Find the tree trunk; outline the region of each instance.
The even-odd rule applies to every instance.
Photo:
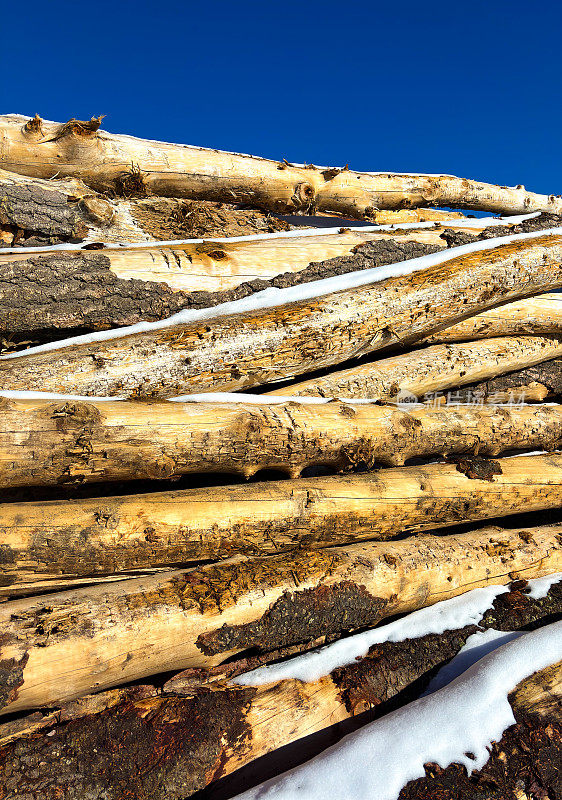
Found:
[[[0,504],[0,528],[3,546],[3,596],[23,589],[30,583],[95,575],[111,574],[240,555],[263,555],[285,552],[301,547],[316,549],[366,540],[387,540],[405,531],[414,532],[507,515],[562,506],[562,454],[513,457],[497,461],[468,457],[458,463],[395,468],[369,474],[254,483],[248,486],[214,487],[148,494],[46,502],[10,503]]]
[[[556,337],[518,336],[514,337],[501,337],[466,343],[439,344],[431,346],[312,379],[270,392],[266,395],[339,397],[355,399],[362,398],[385,402],[404,402],[406,398],[422,402],[425,395],[432,395],[438,391],[497,376],[515,369],[531,366],[562,355],[562,338]]]
[[[279,212],[329,212],[355,218],[369,218],[376,209],[414,208],[427,205],[474,209],[502,213],[520,214],[536,210],[562,214],[562,200],[554,195],[546,196],[527,192],[524,187],[508,188],[442,175],[405,175],[389,173],[358,173],[347,169],[296,167],[285,161],[277,162],[261,158],[189,146],[169,144],[110,134],[98,129],[102,118],[84,122],[71,120],[63,125],[14,115],[0,117],[1,167],[22,174],[49,179],[56,175],[78,177],[97,190],[142,193],[242,203]]]
[[[470,634],[483,628],[514,630],[562,611],[562,585],[557,582],[545,598],[535,600],[527,596],[521,585],[498,597],[479,624],[401,641],[386,641],[372,646],[365,656],[311,683],[290,679],[248,689],[224,680],[195,686],[192,671],[176,676],[165,685],[161,697],[152,686],[117,689],[71,702],[41,716],[35,714],[17,721],[0,724],[0,784],[36,800],[58,800],[61,787],[69,799],[96,800],[102,791],[106,800],[175,800],[179,800],[269,752],[386,701],[458,653]],[[538,705],[543,700],[535,682],[526,684],[526,697]],[[271,724],[271,712],[275,712],[275,725]]]
[[[1,714],[50,705],[161,672],[182,668],[211,666],[249,648],[262,652],[376,624],[380,619],[419,608],[463,593],[468,589],[562,571],[562,555],[559,526],[546,526],[528,531],[513,531],[490,528],[454,536],[421,536],[392,543],[370,543],[266,558],[234,559],[186,572],[169,572],[152,578],[134,579],[5,603],[0,608],[1,639],[0,680]]]
[[[497,409],[492,406],[414,407],[406,410],[367,404],[353,405],[341,402],[309,405],[290,401],[277,404],[133,402],[96,402],[0,399],[0,484],[1,488],[147,479],[168,479],[190,473],[212,472],[237,474],[248,478],[263,469],[281,470],[296,479],[306,466],[321,465],[347,471],[360,467],[374,468],[377,464],[400,466],[411,457],[454,454],[497,455],[510,449],[555,450],[562,442],[562,406],[512,407]]]
[[[464,341],[501,336],[513,336],[525,334],[540,335],[559,334],[562,330],[562,294],[552,293],[524,299],[489,310],[464,320],[425,338],[423,342],[434,343]]]
[[[562,236],[546,235],[453,257],[438,253],[428,257],[443,262],[406,276],[390,278],[368,285],[371,273],[357,274],[366,285],[299,301],[301,288],[281,290],[273,301],[279,305],[237,313],[238,305],[223,306],[220,317],[204,311],[187,323],[161,322],[141,333],[100,334],[96,341],[70,340],[44,352],[30,352],[1,359],[0,382],[1,389],[33,389],[85,395],[124,395],[132,397],[169,397],[188,391],[233,390],[294,376],[315,369],[327,367],[399,342],[408,343],[496,304],[562,286]],[[334,285],[316,283],[311,291],[325,291]]]

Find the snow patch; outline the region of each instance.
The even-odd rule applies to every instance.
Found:
[[[153,322],[141,322],[130,326],[91,333],[37,346],[18,353],[0,356],[0,360],[10,360],[33,354],[80,345],[86,345],[163,329],[178,325],[184,325],[244,313],[259,311],[292,303],[296,303],[331,294],[380,282],[388,278],[402,276],[442,264],[455,258],[473,253],[494,249],[516,241],[530,240],[550,235],[562,235],[562,227],[524,234],[518,234],[481,241],[397,263],[330,277],[281,289],[273,287],[238,300],[224,303],[207,309],[185,309],[164,320]]]
[[[488,748],[492,742],[500,740],[505,730],[516,722],[507,696],[522,680],[562,659],[562,621],[526,634],[498,648],[484,657],[446,687],[382,718],[347,737],[307,763],[238,796],[237,800],[323,800],[329,787],[330,800],[396,800],[402,788],[410,781],[424,776],[424,763],[434,762],[445,768],[453,762],[464,764],[469,774],[475,769],[481,769],[489,758]]]
[[[306,682],[313,682],[329,674],[338,667],[345,666],[366,655],[371,646],[385,642],[397,642],[424,636],[431,633],[440,634],[448,630],[455,630],[471,624],[477,625],[498,596],[510,590],[502,584],[474,589],[461,595],[415,611],[389,624],[337,641],[332,644],[277,664],[268,665],[238,676],[233,682],[248,686],[256,686],[287,679],[296,679]]]
[[[553,574],[538,578],[528,581],[528,587],[530,590],[527,595],[533,599],[540,599],[546,596],[553,585],[562,581],[562,573],[553,573]]]

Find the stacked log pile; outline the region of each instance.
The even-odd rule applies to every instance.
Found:
[[[562,403],[562,199],[441,175],[402,175],[317,167],[108,134],[96,119],[55,124],[36,117],[0,116],[0,799],[171,800],[227,798],[249,788],[248,797],[312,797],[320,793],[315,760],[287,778],[277,776],[355,729],[370,742],[395,731],[408,763],[408,726],[421,728],[470,684],[497,686],[499,665],[506,674],[503,727],[494,724],[481,697],[474,712],[491,738],[448,757],[419,746],[420,764],[389,781],[395,798],[561,798],[562,690]],[[429,700],[420,699],[440,667],[450,669],[492,641],[501,647]],[[341,751],[341,784],[333,797],[355,795],[344,774],[362,741],[351,738],[319,760],[327,768]],[[376,786],[374,766],[362,785]]]

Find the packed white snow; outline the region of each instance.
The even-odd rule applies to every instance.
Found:
[[[446,687],[428,696],[421,698],[350,735],[310,761],[238,796],[238,800],[324,800],[328,791],[331,800],[396,800],[402,788],[410,781],[425,776],[424,763],[433,762],[444,768],[455,762],[464,764],[469,773],[484,766],[489,756],[488,748],[493,741],[499,741],[504,731],[516,722],[507,696],[522,680],[562,659],[562,621],[526,634],[498,648],[484,657]]]
[[[540,599],[545,597],[548,593],[551,587],[562,580],[562,573],[553,573],[553,574],[534,579],[528,582],[528,586],[529,590],[528,595],[534,599]]]
[[[449,684],[480,659],[500,646],[524,634],[520,631],[499,631],[491,628],[484,631],[479,631],[468,637],[466,643],[448,663],[442,667],[428,685],[424,695],[429,695]]]
[[[562,226],[525,234],[518,234],[481,241],[397,263],[330,277],[285,288],[270,287],[241,299],[204,309],[185,309],[164,320],[153,322],[140,322],[130,326],[96,332],[44,344],[17,353],[0,356],[0,360],[12,360],[27,355],[80,345],[85,345],[163,329],[177,325],[184,325],[249,312],[254,312],[282,305],[304,301],[334,293],[379,282],[391,277],[399,277],[444,263],[457,257],[500,247],[515,241],[523,241],[550,235],[562,235]]]

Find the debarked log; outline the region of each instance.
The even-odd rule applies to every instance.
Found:
[[[422,401],[426,395],[431,395],[438,391],[471,383],[477,380],[488,379],[516,369],[528,367],[562,355],[562,338],[538,336],[504,336],[471,342],[436,344],[395,356],[311,379],[267,393],[273,395],[337,397],[354,399],[365,398],[385,402],[404,402],[408,399]]]
[[[182,800],[190,794],[267,753],[395,697],[408,686],[458,653],[470,635],[479,629],[513,630],[545,620],[562,611],[562,584],[556,582],[544,598],[534,599],[527,594],[522,580],[507,593],[498,596],[478,624],[434,634],[373,645],[365,656],[314,681],[286,679],[253,688],[226,681],[202,684],[192,672],[178,674],[165,685],[161,696],[152,685],[117,689],[75,700],[51,711],[0,724],[0,783],[7,790],[25,793],[34,800],[59,800],[61,785],[68,800],[95,800],[102,792],[106,800],[139,800],[149,796],[154,800]],[[271,713],[275,713],[275,725],[271,724]]]
[[[557,358],[525,369],[519,370],[493,378],[487,381],[462,387],[448,393],[446,398],[448,402],[463,403],[515,404],[541,402],[562,397],[562,359]]]
[[[489,528],[458,535],[442,536],[425,535],[390,543],[371,543],[265,558],[235,559],[186,572],[179,571],[5,603],[0,608],[1,639],[0,644],[0,714],[51,705],[165,671],[196,667],[209,667],[247,649],[262,652],[370,626],[387,617],[426,606],[480,586],[508,583],[512,580],[537,577],[562,571],[561,526],[551,525],[526,531]]]
[[[339,402],[306,405],[293,401],[278,403],[186,403],[126,401],[83,402],[74,400],[0,399],[0,488],[146,479],[168,479],[190,473],[211,472],[237,474],[249,478],[261,470],[279,470],[296,479],[305,467],[321,465],[343,471],[384,466],[402,466],[408,459],[421,456],[463,454],[495,457],[506,450],[553,450],[562,445],[562,405],[499,407],[474,405],[447,407],[399,407]]]
[[[396,343],[406,344],[497,304],[562,286],[562,235],[538,235],[498,245],[485,242],[473,246],[476,250],[460,255],[437,253],[428,257],[438,261],[433,266],[402,276],[303,300],[296,300],[300,293],[292,289],[279,290],[274,307],[238,312],[235,304],[228,306],[229,313],[214,317],[208,312],[191,312],[190,322],[168,321],[138,332],[100,334],[93,340],[70,339],[47,350],[0,358],[0,389],[42,390],[83,395],[122,395],[134,397],[168,397],[192,391],[236,390],[298,375],[306,371],[327,367]],[[490,244],[491,250],[477,250]]]
[[[562,454],[524,456],[495,460],[468,457],[457,464],[431,464],[424,466],[395,468],[368,474],[253,483],[249,485],[210,487],[148,494],[58,501],[0,504],[0,541],[2,548],[2,595],[7,596],[14,590],[21,592],[27,584],[92,575],[112,574],[239,555],[275,554],[301,548],[319,549],[366,540],[386,540],[404,532],[416,532],[472,521],[562,506]]]
[[[562,199],[553,195],[546,196],[528,192],[522,186],[507,188],[445,175],[411,175],[388,173],[363,173],[337,168],[296,167],[285,161],[280,162],[216,150],[144,140],[128,136],[110,134],[100,129],[101,118],[92,118],[88,123],[74,119],[62,124],[14,115],[0,117],[1,168],[22,174],[49,179],[56,175],[77,177],[99,191],[122,190],[123,185],[134,185],[136,190],[160,195],[243,203],[280,212],[330,212],[354,218],[369,218],[376,209],[394,209],[436,206],[473,209],[515,214],[537,211],[562,213]]]
[[[562,330],[562,293],[548,293],[506,304],[481,313],[431,335],[423,340],[428,343],[464,341],[501,336],[513,336],[526,334],[535,335],[544,335],[559,334]]]

